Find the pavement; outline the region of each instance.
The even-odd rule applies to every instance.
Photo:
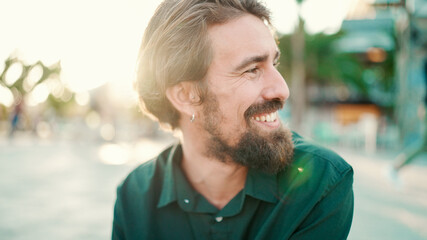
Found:
[[[137,141],[124,143],[95,141],[41,140],[29,137],[24,137],[11,140],[0,139],[0,239],[92,239],[110,239],[116,187],[131,170],[141,163],[155,156],[165,147],[174,141],[172,137],[148,139],[143,138]],[[402,169],[397,180],[388,179],[386,169],[394,156],[393,152],[369,154],[349,149],[333,148],[352,165],[355,171],[354,191],[355,195],[355,211],[352,228],[348,239],[353,240],[371,239],[380,240],[410,239],[415,240],[427,239],[427,156]]]
[[[353,240],[360,240],[381,239],[388,240],[401,239],[420,240],[427,239],[427,154],[422,155],[416,159],[413,163],[402,168],[397,177],[389,172],[391,163],[397,154],[392,151],[373,154],[368,154],[357,152],[353,150],[334,149],[354,167],[354,183],[355,208],[352,228],[348,239]]]

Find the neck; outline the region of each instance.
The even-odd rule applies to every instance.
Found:
[[[183,133],[182,149],[183,147],[183,159],[181,165],[182,169],[193,188],[201,194],[213,205],[217,208],[221,209],[244,188],[248,169],[231,161],[223,161],[207,156],[206,153],[204,143],[199,140],[199,138],[190,138]]]

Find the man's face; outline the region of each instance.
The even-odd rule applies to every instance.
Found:
[[[284,102],[289,96],[289,90],[283,78],[275,67],[279,58],[279,52],[275,41],[266,25],[257,17],[250,15],[244,15],[225,24],[210,26],[209,33],[213,51],[213,59],[207,74],[207,81],[209,90],[203,106],[203,127],[209,134],[207,145],[208,149],[208,154],[222,161],[230,160],[246,166],[260,169],[269,172],[276,172],[285,166],[292,158],[293,148],[290,131],[282,126],[278,117],[277,110],[283,107]]]

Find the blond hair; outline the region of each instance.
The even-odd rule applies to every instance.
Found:
[[[165,0],[158,7],[145,30],[138,58],[136,86],[138,93],[141,108],[145,113],[154,117],[163,125],[168,125],[173,129],[178,127],[179,113],[172,105],[166,97],[166,89],[184,81],[191,81],[195,82],[201,104],[207,91],[206,83],[204,79],[212,58],[212,51],[208,36],[208,26],[225,23],[244,14],[251,14],[270,24],[270,14],[266,7],[256,0]]]

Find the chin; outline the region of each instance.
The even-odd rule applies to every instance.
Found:
[[[226,161],[228,160],[250,168],[259,170],[271,174],[275,174],[283,169],[292,162],[293,156],[293,150],[292,133],[288,128],[280,127],[270,132],[261,131],[252,127],[241,136],[238,142],[235,146],[231,146],[226,143],[217,136],[213,136],[209,145],[209,154],[221,161]]]

